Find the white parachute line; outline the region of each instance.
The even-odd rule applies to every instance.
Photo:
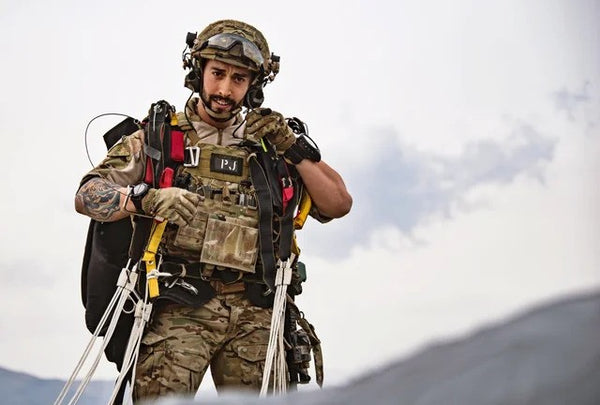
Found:
[[[90,381],[97,368],[99,363],[102,358],[102,354],[106,348],[114,332],[123,307],[129,296],[128,292],[120,295],[120,297],[115,313],[111,320],[97,357],[96,357],[84,379],[80,384],[78,389],[71,400],[68,405],[76,404]]]
[[[120,294],[120,289],[117,289],[115,292],[94,332],[76,366],[70,377],[65,384],[54,403],[54,405],[58,405],[62,402],[82,368],[90,353],[99,334],[113,308]]]
[[[119,375],[108,404],[112,405],[115,400],[128,372],[135,363],[139,349],[144,329],[149,319],[152,308],[152,304],[144,301],[137,301],[135,312],[135,319],[124,356],[120,374]],[[135,370],[132,371],[134,374]],[[132,374],[132,379],[134,375]]]
[[[92,366],[86,377],[80,384],[69,404],[75,404],[78,400],[88,384],[102,357],[103,352],[111,338],[119,318],[123,310],[125,303],[134,289],[137,280],[136,265],[130,273],[128,268],[130,263],[128,262],[126,267],[122,269],[117,282],[117,288],[97,326],[91,338],[73,372],[54,403],[54,405],[61,405],[76,378],[80,372],[102,330],[112,313],[112,317],[101,347]]]
[[[131,368],[131,376],[129,381],[130,385],[130,394],[127,399],[127,404],[133,404],[133,398],[132,396],[134,388],[137,363],[139,356],[139,350],[141,343],[145,326],[149,322],[152,311],[152,303],[149,303],[148,288],[145,288],[143,300],[140,296],[136,294],[140,301],[144,302],[144,308],[141,312],[143,316],[141,317],[144,322],[137,333],[137,338],[132,349],[134,355],[124,356],[123,364],[125,364],[125,360],[129,358],[130,362],[127,369]],[[110,405],[113,403],[116,398],[111,398]],[[122,372],[123,379],[127,372]],[[126,403],[124,398],[122,403]],[[115,392],[113,392],[113,397],[114,397]],[[128,351],[129,349],[129,342],[128,344]],[[130,341],[132,340],[130,335]],[[121,378],[120,374],[119,378]]]
[[[134,351],[134,355],[132,368],[130,384],[131,390],[132,395],[135,383],[136,370],[139,356],[139,348],[141,344],[144,329],[142,328],[141,332],[139,336],[139,341],[137,345],[138,349]],[[150,306],[146,313],[148,317],[145,322],[148,323],[152,312],[152,306],[150,303]],[[145,289],[144,302],[147,303],[149,299],[148,288]],[[131,394],[129,397],[129,402],[133,405],[133,397]]]
[[[290,258],[284,262],[278,260],[275,282],[276,289],[275,293],[269,338],[269,340],[263,373],[263,378],[260,392],[260,396],[263,397],[267,395],[271,376],[271,370],[273,370],[273,394],[282,394],[286,392],[287,382],[285,355],[285,351],[283,338],[287,297],[287,288],[291,281],[291,266],[295,256],[293,253]]]

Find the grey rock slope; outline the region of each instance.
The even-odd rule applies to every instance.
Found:
[[[201,403],[220,404],[282,404],[297,405],[318,404],[373,405],[377,404],[412,405],[555,405],[600,405],[600,291],[569,298],[533,309],[522,315],[488,327],[462,339],[433,345],[404,360],[395,362],[380,370],[357,379],[344,386],[317,391],[293,393],[283,398],[261,399],[232,394],[216,398],[205,398]],[[0,404],[51,404],[65,382],[57,380],[45,380],[0,368]],[[98,405],[106,403],[111,391],[111,383],[95,381],[80,404]],[[160,403],[166,405],[199,403],[183,399],[168,399]]]
[[[533,310],[524,315],[504,323],[483,330],[465,339],[431,347],[407,360],[393,364],[386,369],[358,380],[343,389],[336,390],[328,403],[363,404],[405,404],[422,405],[445,404],[500,404],[505,405],[546,404],[600,404],[600,294],[596,293],[556,303]]]
[[[381,370],[357,379],[345,386],[321,391],[296,393],[283,398],[273,398],[266,401],[240,397],[220,398],[210,403],[217,404],[330,404],[361,405],[365,404],[416,405],[566,405],[600,405],[600,292],[571,298],[533,309],[518,317],[490,326],[462,339],[430,346],[421,352],[403,361],[396,362]]]
[[[64,386],[65,381],[56,379],[42,379],[27,374],[11,371],[0,367],[0,404],[11,405],[45,405],[52,404]],[[113,385],[112,382],[94,381],[89,385],[79,401],[80,405],[96,405],[105,404],[110,397]]]

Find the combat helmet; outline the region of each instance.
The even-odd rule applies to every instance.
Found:
[[[248,108],[255,108],[260,106],[264,100],[263,87],[274,79],[279,70],[279,57],[270,53],[267,41],[259,30],[244,22],[233,20],[220,20],[209,25],[198,34],[189,32],[186,40],[187,46],[183,56],[184,68],[190,68],[189,72],[185,79],[185,86],[200,94],[208,114],[216,120],[221,121],[226,121],[239,112],[241,106],[229,112],[220,113],[210,110],[208,100],[203,100],[202,89],[202,70],[207,60],[213,59],[237,66],[247,68],[255,74],[242,104]]]

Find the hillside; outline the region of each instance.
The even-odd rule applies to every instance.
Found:
[[[292,394],[285,398],[272,398],[265,400],[235,396],[227,396],[202,403],[227,404],[336,404],[445,405],[449,404],[466,405],[538,405],[596,405],[600,403],[600,293],[592,293],[569,298],[537,307],[511,319],[486,327],[467,337],[430,346],[407,359],[390,363],[388,367],[357,379],[343,387]],[[46,380],[0,368],[0,392],[3,404],[24,405],[51,404],[65,382],[57,380]],[[105,403],[110,394],[112,382],[95,382],[89,388],[80,404],[99,405]],[[181,405],[193,402],[182,400]]]
[[[65,381],[56,379],[42,379],[23,373],[11,371],[4,368],[0,367],[0,403],[8,405],[45,405],[52,404],[64,386]],[[112,392],[113,383],[102,381],[92,381],[78,403],[82,405],[98,405],[106,403]]]

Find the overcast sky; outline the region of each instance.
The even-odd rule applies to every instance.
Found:
[[[0,313],[0,366],[44,377],[67,378],[89,339],[80,298],[80,266],[88,220],[73,210],[73,197],[81,176],[90,168],[84,145],[84,130],[89,120],[99,113],[117,112],[143,118],[152,102],[164,98],[181,109],[189,93],[183,86],[181,59],[186,34],[221,18],[241,19],[261,29],[274,52],[281,56],[281,72],[266,90],[266,106],[306,121],[326,160],[342,174],[355,201],[351,215],[326,225],[309,222],[299,236],[309,280],[298,302],[324,342],[326,382],[336,383],[407,355],[433,341],[461,336],[540,302],[600,287],[600,162],[600,1],[403,1],[261,2],[141,1],[77,1],[3,0],[0,17],[0,51],[2,55],[0,130],[4,154],[0,160],[3,222],[0,237],[0,295],[4,308]],[[92,161],[97,162],[105,155],[101,134],[122,118],[96,120],[88,133]],[[113,365],[103,364],[97,377],[113,378]]]

